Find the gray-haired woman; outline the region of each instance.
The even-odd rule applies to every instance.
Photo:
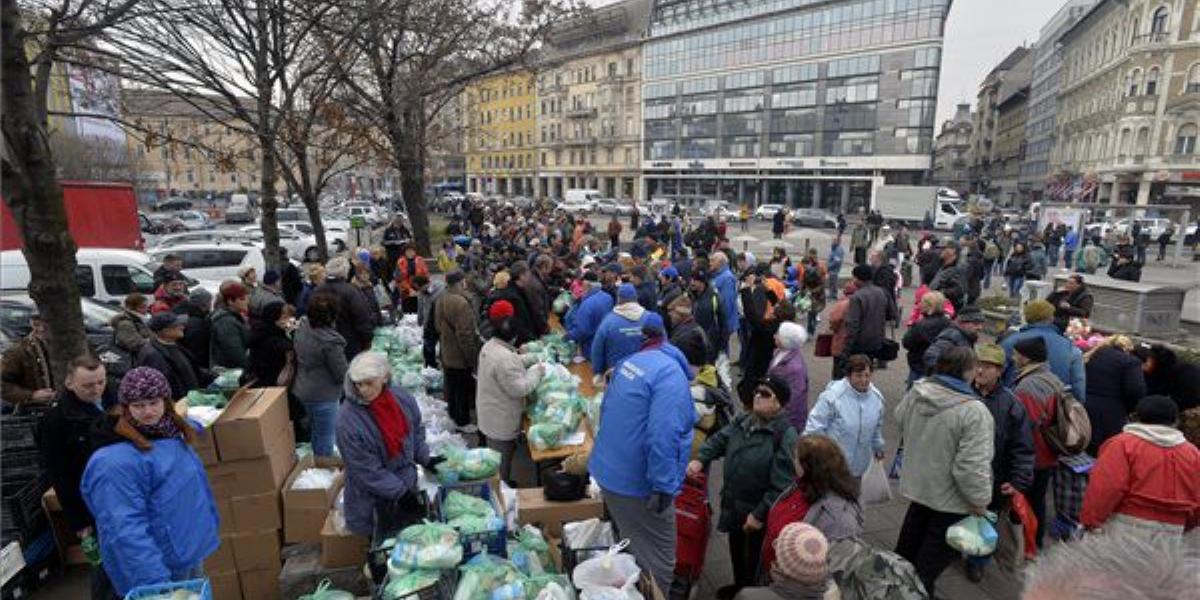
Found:
[[[424,515],[418,496],[418,465],[433,466],[427,445],[419,408],[413,397],[399,387],[393,385],[389,363],[385,354],[367,351],[359,354],[350,362],[343,387],[343,402],[338,415],[337,428],[337,444],[346,467],[346,477],[344,501],[347,528],[355,534],[371,537],[375,531],[392,532],[421,519]]]

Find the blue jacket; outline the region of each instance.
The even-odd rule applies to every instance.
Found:
[[[589,291],[578,305],[578,309],[571,311],[568,326],[568,337],[579,344],[583,356],[590,356],[592,341],[605,317],[611,312],[614,304],[612,296],[605,292],[598,286]]]
[[[593,371],[597,375],[605,373],[608,369],[613,368],[623,359],[639,351],[643,343],[642,328],[647,325],[656,325],[666,330],[661,316],[654,312],[647,311],[638,304],[627,303],[618,306],[604,318],[593,339],[590,351],[590,359]],[[622,315],[633,315],[640,312],[635,320]]]
[[[852,474],[856,477],[861,477],[868,467],[875,453],[885,450],[885,442],[882,431],[884,420],[882,395],[873,384],[866,393],[860,393],[851,386],[846,378],[830,382],[819,397],[816,404],[809,413],[803,435],[822,434],[834,440],[842,450]]]
[[[370,538],[374,528],[374,509],[378,501],[397,500],[418,488],[417,464],[426,465],[429,461],[429,451],[418,405],[412,396],[398,386],[391,387],[391,392],[402,409],[409,428],[400,453],[389,460],[386,447],[368,407],[359,403],[353,385],[347,376],[343,388],[344,400],[339,411],[336,429],[337,445],[345,465],[344,506],[347,528],[354,533]]]
[[[200,566],[205,558],[218,549],[219,517],[204,468],[196,454],[180,439],[154,440],[152,450],[142,451],[108,431],[108,444],[97,450],[88,461],[80,486],[83,497],[95,520],[103,567],[121,597],[137,586],[167,583]]]
[[[1014,388],[1017,373],[1012,360],[1013,347],[1022,340],[1037,336],[1044,340],[1047,351],[1049,368],[1065,385],[1069,386],[1073,394],[1081,403],[1086,402],[1086,375],[1082,353],[1070,340],[1061,334],[1053,323],[1035,323],[1024,327],[1019,331],[1004,338],[1000,343],[1008,357],[1004,378],[1005,387]]]
[[[717,292],[725,319],[725,331],[722,332],[726,338],[735,331],[739,321],[739,317],[737,305],[738,299],[737,281],[727,265],[713,277],[712,284]],[[724,347],[726,340],[717,340],[716,345]]]
[[[591,474],[603,489],[626,496],[647,497],[654,493],[675,495],[681,487],[691,450],[695,414],[687,377],[677,360],[661,348],[652,348],[634,354],[618,366],[606,390],[601,407],[600,423],[589,465]]]

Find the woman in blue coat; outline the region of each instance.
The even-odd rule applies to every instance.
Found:
[[[101,420],[93,434],[94,451],[83,474],[81,493],[95,519],[103,568],[121,597],[135,587],[201,577],[203,560],[218,549],[218,515],[204,468],[191,446],[197,432],[170,407],[171,390],[165,376],[151,367],[138,367],[126,373],[118,392],[119,408]]]

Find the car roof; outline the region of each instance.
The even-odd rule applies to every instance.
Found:
[[[169,248],[158,249],[153,252],[156,254],[167,254],[181,251],[196,250],[237,249],[241,249],[262,248],[259,244],[251,241],[224,242],[198,243],[183,244]]]
[[[143,264],[152,260],[147,253],[135,250],[118,248],[79,248],[76,254],[77,258],[81,256],[103,260],[108,259],[124,259]],[[20,263],[26,262],[20,250],[7,250],[0,253],[0,262],[7,263],[13,262],[19,258]]]

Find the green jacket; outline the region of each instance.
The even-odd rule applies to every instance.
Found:
[[[246,367],[247,351],[246,346],[248,334],[248,328],[241,316],[225,308],[218,308],[210,317],[212,325],[212,335],[210,344],[212,365],[228,368],[242,368]]]
[[[799,436],[782,412],[767,424],[760,424],[751,413],[741,414],[705,442],[698,453],[698,460],[706,466],[716,459],[724,457],[724,482],[721,494],[721,511],[718,522],[718,529],[723,532],[741,528],[748,514],[753,513],[758,520],[765,524],[768,511],[780,493],[792,484],[795,478],[792,453]]]

